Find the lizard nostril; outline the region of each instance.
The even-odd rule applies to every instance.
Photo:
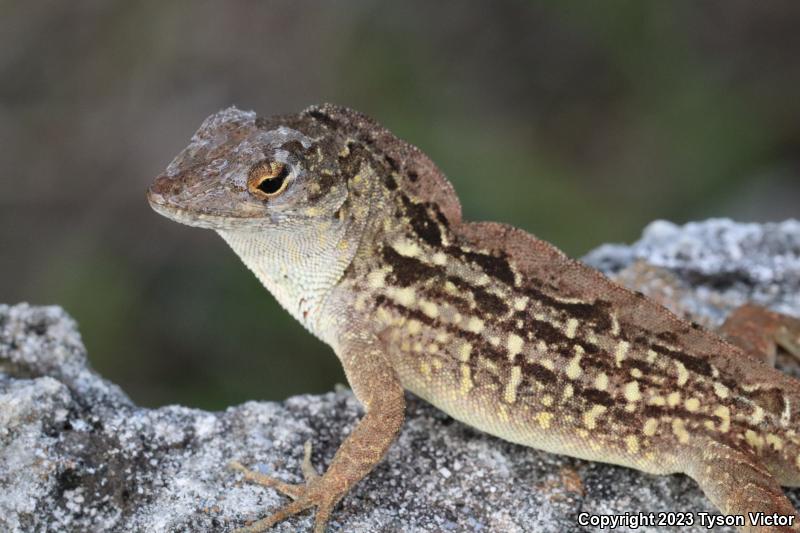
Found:
[[[149,194],[162,195],[169,194],[174,195],[181,192],[181,184],[179,180],[172,179],[167,176],[163,175],[156,178],[149,188]]]
[[[158,176],[150,186],[150,192],[157,194],[161,194],[171,191],[171,186],[170,179],[166,176]]]
[[[166,197],[180,193],[181,186],[179,182],[164,175],[157,177],[147,190],[147,195],[148,201],[154,204],[166,204],[165,196]]]

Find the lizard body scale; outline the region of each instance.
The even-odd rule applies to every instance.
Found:
[[[315,531],[322,532],[335,504],[380,461],[402,426],[407,389],[463,422],[509,441],[581,458],[619,464],[655,474],[685,473],[695,479],[713,503],[725,513],[796,514],[779,485],[800,485],[800,383],[772,368],[762,354],[746,350],[677,316],[642,295],[625,289],[529,233],[503,224],[462,221],[460,204],[451,184],[423,153],[362,114],[325,104],[296,114],[264,118],[231,107],[210,117],[147,193],[154,210],[181,223],[216,230],[288,312],[335,351],[357,398],[365,405],[366,415],[341,446],[324,476],[316,474],[306,459],[306,484],[292,485],[243,469],[247,478],[278,489],[295,499],[281,510],[241,530],[260,531],[293,514],[316,506]],[[798,352],[799,321],[764,311],[756,316],[771,316],[785,346]],[[745,531],[797,531],[797,525],[785,528],[748,524]]]

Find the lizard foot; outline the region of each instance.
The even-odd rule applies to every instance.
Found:
[[[306,441],[304,448],[304,457],[302,465],[302,469],[306,482],[302,484],[291,484],[246,468],[241,463],[234,461],[229,464],[230,468],[242,472],[245,479],[275,489],[288,496],[294,500],[269,516],[237,530],[232,533],[262,533],[284,519],[313,507],[317,507],[314,529],[314,533],[324,533],[326,524],[334,507],[346,491],[339,487],[325,476],[320,476],[316,471],[311,463],[311,441]]]

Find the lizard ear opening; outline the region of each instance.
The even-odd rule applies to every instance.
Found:
[[[269,160],[264,160],[254,165],[249,171],[247,182],[248,191],[257,198],[264,200],[280,195],[286,188],[288,181],[289,170],[287,166],[280,162]]]

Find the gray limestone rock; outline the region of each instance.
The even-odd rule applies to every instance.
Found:
[[[271,490],[241,482],[241,476],[224,467],[232,458],[292,482],[299,482],[303,442],[313,440],[315,465],[326,465],[362,412],[349,390],[317,396],[298,396],[282,402],[251,402],[213,413],[177,406],[146,409],[135,406],[120,389],[90,370],[75,323],[59,308],[0,305],[0,532],[153,532],[228,531],[273,510],[287,500]],[[593,531],[597,528],[577,526],[578,513],[608,514],[675,512],[716,512],[690,479],[683,476],[655,477],[624,468],[576,460],[513,445],[466,427],[411,396],[407,424],[386,458],[366,480],[357,486],[336,510],[329,530],[352,532],[428,532],[436,531],[535,532]],[[714,326],[736,305],[750,299],[800,317],[800,223],[738,224],[720,219],[678,227],[662,221],[649,225],[642,239],[632,246],[604,246],[587,255],[587,261],[620,280],[659,299],[676,311]],[[280,523],[273,531],[284,532],[310,530],[309,514]],[[800,491],[787,491],[797,506]],[[662,531],[660,527],[642,527],[635,531]],[[706,531],[697,525],[681,531]]]

